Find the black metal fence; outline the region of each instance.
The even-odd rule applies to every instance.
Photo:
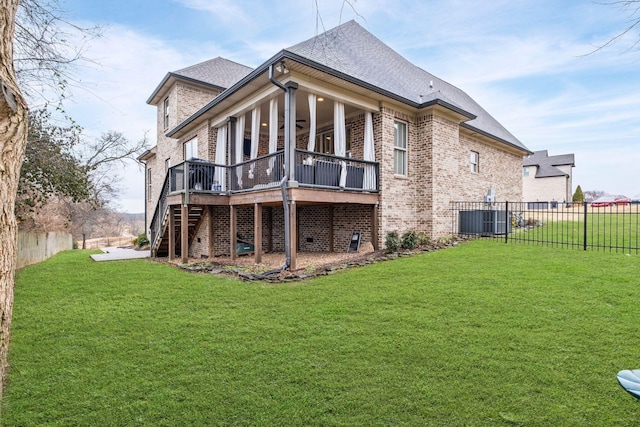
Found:
[[[506,243],[534,244],[577,249],[631,253],[640,251],[640,207],[636,204],[615,205],[595,207],[587,203],[531,202],[451,202],[453,235],[472,235],[502,240]]]

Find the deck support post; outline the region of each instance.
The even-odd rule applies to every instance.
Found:
[[[259,203],[254,203],[254,249],[255,263],[259,265],[262,261],[261,259],[262,251],[262,224],[263,206]]]
[[[373,248],[375,251],[379,250],[379,240],[378,225],[379,227],[378,220],[379,208],[377,203],[372,206],[371,232],[371,237]]]
[[[168,234],[168,257],[170,261],[174,260],[176,257],[176,243],[175,234],[176,230],[175,217],[175,212],[173,207],[169,205]]]
[[[188,263],[188,230],[189,224],[188,206],[182,203],[181,208],[181,262],[184,264]]]
[[[297,123],[296,118],[296,91],[298,88],[298,83],[290,81],[285,84],[286,89],[285,98],[285,163],[287,168],[286,171],[288,174],[288,180],[296,182],[295,171],[296,128]]]
[[[297,208],[295,200],[292,200],[290,204],[289,213],[289,225],[290,233],[289,231],[290,242],[289,240],[290,248],[290,261],[289,270],[297,270],[297,254],[298,250],[297,245],[297,228],[298,230],[297,221]]]
[[[230,228],[229,226],[230,232],[229,236],[230,238],[230,259],[235,262],[237,253],[236,254],[237,247],[236,249],[237,241],[236,243],[237,238],[236,234],[237,234],[236,230],[237,224],[236,225],[237,219],[237,207],[234,205],[230,205]]]

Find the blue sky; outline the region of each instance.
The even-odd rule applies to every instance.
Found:
[[[640,51],[627,51],[639,36],[637,32],[598,52],[588,54],[625,28],[629,15],[614,6],[587,0],[499,0],[484,2],[465,0],[443,0],[427,1],[351,0],[352,7],[339,0],[318,0],[320,23],[314,0],[253,1],[241,0],[116,0],[101,2],[84,0],[61,0],[72,23],[103,26],[103,36],[86,46],[85,56],[93,60],[76,69],[81,85],[73,89],[73,99],[66,109],[91,137],[108,130],[121,130],[130,140],[138,140],[146,133],[155,144],[155,109],[144,102],[166,73],[218,56],[255,67],[282,49],[352,19],[413,63],[466,91],[532,151],[547,149],[551,155],[575,153],[574,186],[580,184],[583,190],[598,190],[630,196],[640,194]],[[123,171],[122,209],[132,212],[143,212],[144,175],[134,164]]]

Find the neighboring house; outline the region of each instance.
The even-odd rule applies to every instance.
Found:
[[[532,203],[534,202],[550,204],[553,202],[567,202],[572,200],[572,172],[575,165],[574,154],[569,154],[549,156],[547,150],[537,151],[530,155],[523,158],[523,201]]]
[[[221,57],[168,74],[146,102],[157,107],[158,144],[139,158],[146,164],[147,222],[150,228],[153,255],[191,257],[236,256],[236,238],[255,246],[255,260],[260,263],[262,251],[285,252],[288,265],[295,269],[297,251],[347,251],[354,230],[377,249],[383,244],[387,232],[415,230],[434,238],[452,233],[450,201],[481,201],[489,189],[494,189],[500,200],[522,200],[521,160],[530,151],[464,92],[407,61],[352,20],[325,33],[281,51],[253,70]]]

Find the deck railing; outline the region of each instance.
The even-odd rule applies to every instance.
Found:
[[[318,187],[327,187],[335,189],[345,189],[375,192],[379,190],[379,163],[313,152],[296,149],[294,178],[301,186]]]
[[[229,183],[229,188],[232,193],[249,191],[275,187],[279,184],[284,175],[284,150],[280,151],[230,166],[228,167]]]

